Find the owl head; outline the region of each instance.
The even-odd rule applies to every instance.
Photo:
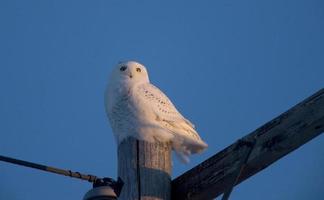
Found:
[[[119,84],[133,85],[139,83],[148,83],[149,79],[147,71],[145,67],[141,64],[137,62],[133,61],[125,61],[127,62],[122,62],[118,63],[116,67],[113,70],[111,78],[110,76],[111,81],[116,83]]]

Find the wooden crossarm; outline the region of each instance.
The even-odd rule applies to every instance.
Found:
[[[257,173],[312,139],[324,132],[324,88],[269,122],[242,138],[238,141],[203,162],[172,181],[172,199],[191,200],[206,200],[215,198],[223,193],[231,187],[231,184],[238,184]],[[249,142],[256,142],[250,153],[246,164],[237,178],[237,171],[242,165],[242,160],[246,154]],[[232,181],[238,179],[234,182]]]

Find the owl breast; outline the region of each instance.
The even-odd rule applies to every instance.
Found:
[[[119,141],[120,141],[129,135],[135,132],[136,130],[136,120],[135,115],[129,100],[130,96],[126,94],[120,96],[114,101],[115,103],[111,108],[108,113],[109,120],[111,124],[113,132],[118,142]]]

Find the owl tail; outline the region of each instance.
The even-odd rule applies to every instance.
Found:
[[[175,151],[175,154],[180,161],[185,164],[188,164],[190,162],[189,155],[187,155],[183,153]]]
[[[186,164],[190,162],[189,156],[192,154],[199,153],[200,153],[207,148],[208,145],[202,141],[194,141],[190,139],[186,138],[177,138],[179,139],[175,139],[172,143],[172,146],[174,150],[176,155],[180,161]]]

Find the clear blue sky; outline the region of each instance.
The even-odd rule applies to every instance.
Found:
[[[117,1],[107,0],[85,1],[27,1],[1,0],[0,8],[0,154],[36,162],[98,175],[116,177],[116,145],[104,112],[103,95],[108,73],[118,61],[132,59],[142,62],[148,68],[152,81],[166,93],[185,116],[195,123],[200,134],[209,145],[208,151],[192,158],[189,166],[174,161],[173,178],[181,174],[288,109],[324,86],[324,4],[322,0],[281,0],[263,1],[257,0],[177,1]],[[324,194],[324,136],[320,136],[234,189],[231,200],[249,199],[253,200],[320,199]],[[7,164],[0,163],[0,199],[21,200],[39,199],[56,200],[81,200],[86,191],[92,187],[89,183]]]

